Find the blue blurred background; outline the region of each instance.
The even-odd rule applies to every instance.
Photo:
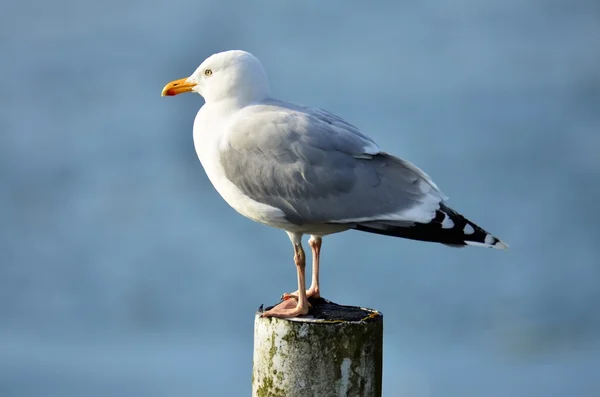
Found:
[[[192,121],[203,100],[195,95],[160,98],[163,84],[188,75],[210,54],[228,49],[246,49],[260,58],[268,71],[274,96],[328,109],[357,125],[386,150],[413,161],[428,172],[450,198],[451,205],[512,245],[508,252],[473,248],[458,250],[436,245],[351,232],[324,239],[322,281],[324,296],[337,302],[377,308],[385,314],[384,392],[386,396],[600,396],[600,230],[600,2],[581,0],[487,0],[358,2],[208,1],[29,0],[3,3],[0,28],[0,397],[62,396],[250,396],[253,314],[260,303],[275,303],[282,292],[296,289],[291,246],[285,233],[253,223],[229,208],[208,182],[192,147]]]

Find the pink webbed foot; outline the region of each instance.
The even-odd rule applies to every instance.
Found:
[[[307,298],[313,298],[317,299],[321,297],[320,292],[317,288],[311,288],[307,290],[306,291]],[[293,298],[297,300],[298,298],[298,291],[296,291],[292,293],[284,293],[281,298],[283,301]]]
[[[283,301],[271,309],[263,313],[261,317],[291,318],[301,316],[308,314],[309,309],[308,304],[304,305],[296,299],[288,299]]]

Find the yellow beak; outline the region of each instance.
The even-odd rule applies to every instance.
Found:
[[[196,85],[195,83],[186,82],[187,78],[181,78],[183,79],[176,80],[169,83],[163,88],[161,96],[174,96],[183,93],[187,92],[191,92]]]

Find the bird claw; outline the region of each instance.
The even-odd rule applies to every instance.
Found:
[[[311,289],[306,290],[306,294],[307,298],[313,298],[317,299],[320,298],[320,292],[311,288]],[[281,300],[288,300],[292,298],[296,299],[297,301],[298,297],[298,291],[296,291],[292,293],[285,293],[281,296]]]
[[[262,313],[261,317],[266,318],[270,317],[283,318],[291,318],[301,316],[308,314],[310,303],[306,306],[292,299],[288,299],[283,301],[271,309]]]
[[[282,295],[281,299],[283,302],[293,300],[297,302],[298,300],[298,296],[296,295],[286,293]],[[307,300],[308,307],[311,308],[312,308],[312,304]]]

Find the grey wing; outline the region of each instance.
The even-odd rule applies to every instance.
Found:
[[[324,109],[312,108],[306,106],[275,100],[271,100],[271,103],[276,106],[284,106],[287,108],[292,109],[305,114],[309,114],[320,121],[328,124],[336,128],[342,129],[344,133],[357,136],[368,146],[373,146],[377,147],[376,143],[369,137],[365,135],[356,127],[340,117]]]
[[[232,124],[228,136],[228,144],[220,153],[221,162],[227,178],[245,194],[256,201],[282,210],[288,221],[297,224],[352,223],[379,220],[391,220],[401,222],[430,222],[444,197],[429,177],[411,163],[381,152],[373,141],[344,127],[343,122],[329,123],[318,114],[298,111],[275,106],[258,106],[248,110]]]

